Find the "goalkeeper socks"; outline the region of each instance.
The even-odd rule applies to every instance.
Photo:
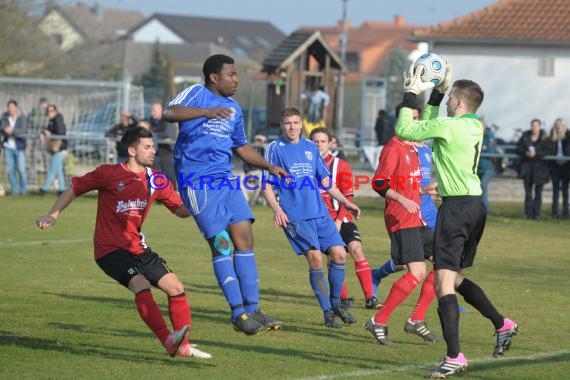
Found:
[[[179,330],[186,325],[191,326],[191,309],[189,304],[188,304],[186,295],[187,294],[183,293],[175,296],[168,297],[168,302],[169,316],[174,330]],[[187,344],[189,339],[185,338],[181,345]]]
[[[365,299],[371,297],[376,295],[373,291],[372,282],[371,269],[367,260],[362,260],[355,263],[355,268],[356,274],[364,294]]]
[[[459,310],[456,294],[449,294],[438,299],[438,310],[444,338],[447,344],[447,356],[451,358],[456,358],[461,351],[459,341]]]
[[[242,297],[242,302],[247,313],[253,313],[258,309],[259,299],[259,281],[254,250],[244,250],[242,251],[235,251],[233,261],[234,259],[234,268],[238,279]]]
[[[330,302],[333,307],[338,307],[340,304],[340,296],[342,288],[345,278],[345,264],[343,263],[339,264],[331,261],[329,270],[328,277],[330,288]]]
[[[318,302],[321,308],[325,312],[330,311],[331,305],[329,295],[329,287],[325,277],[323,269],[309,269],[309,278],[311,287]]]
[[[222,291],[232,311],[231,319],[234,320],[241,314],[245,313],[240,286],[236,274],[234,270],[233,261],[231,256],[224,256],[222,255],[213,257],[212,260],[214,272],[218,282],[218,284]]]
[[[150,290],[147,289],[140,292],[135,295],[135,301],[137,309],[141,318],[147,325],[163,345],[170,332],[159,308],[154,300]]]
[[[412,322],[425,320],[425,315],[428,309],[432,302],[436,298],[436,294],[434,286],[434,271],[433,268],[425,279],[422,284],[421,291],[415,308],[410,318]]]
[[[381,309],[380,308],[374,317],[375,324],[386,325],[394,309],[406,299],[412,292],[418,284],[419,280],[415,276],[408,272],[407,272],[392,285],[390,292]]]
[[[500,329],[503,325],[504,318],[496,309],[480,287],[465,277],[464,279],[456,291],[461,295],[462,295],[465,301],[477,309],[481,314],[492,322],[496,330]]]

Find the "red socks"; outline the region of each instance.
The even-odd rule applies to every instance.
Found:
[[[433,268],[423,282],[420,294],[415,308],[410,318],[411,321],[424,321],[426,312],[434,299],[436,298],[436,294],[434,286],[434,271]]]
[[[150,290],[144,290],[135,295],[135,300],[138,312],[142,319],[157,337],[160,341],[162,345],[170,333],[170,332],[158,306],[154,300]]]
[[[168,297],[168,302],[169,314],[172,325],[174,330],[178,330],[186,325],[191,326],[191,309],[189,304],[185,293],[183,293],[172,297]],[[188,339],[185,338],[181,345],[184,345],[188,343]]]
[[[355,270],[362,289],[364,293],[365,299],[370,297],[375,296],[373,292],[372,283],[371,269],[367,260],[363,260],[361,261],[355,262]]]
[[[387,325],[389,319],[394,309],[408,297],[418,284],[419,280],[409,272],[405,274],[392,285],[390,292],[381,309],[374,315],[374,321],[376,324]]]

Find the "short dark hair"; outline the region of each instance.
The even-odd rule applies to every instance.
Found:
[[[7,101],[7,105],[8,107],[11,103],[12,104],[16,107],[18,106],[18,104],[16,100],[12,99],[11,99]]]
[[[203,73],[206,85],[211,82],[209,78],[210,74],[219,74],[222,69],[224,64],[234,64],[235,62],[233,58],[226,55],[221,54],[217,54],[211,56],[206,59],[203,66]]]
[[[532,124],[530,125],[534,124],[535,122],[540,123],[538,124],[542,126],[542,121],[540,119],[536,118],[535,118],[533,119],[532,119],[530,124]]]
[[[299,116],[302,117],[301,111],[298,108],[294,107],[287,107],[282,110],[280,116],[282,122],[285,117],[295,116]]]
[[[461,98],[466,104],[467,108],[475,113],[482,103],[484,98],[484,94],[480,86],[474,81],[465,79],[461,79],[454,82],[453,87],[458,91]]]
[[[131,127],[126,129],[125,133],[121,139],[121,144],[126,148],[132,147],[136,147],[139,143],[141,138],[152,138],[153,136],[152,132],[144,127],[137,126],[135,127]]]
[[[327,135],[329,142],[332,140],[333,136],[331,132],[325,127],[318,127],[311,130],[309,138],[312,140],[313,136],[318,133],[323,133]]]
[[[417,110],[421,118],[422,111],[422,107],[418,103],[414,103],[414,104],[405,107]],[[397,105],[395,109],[395,115],[397,119],[399,116],[399,114],[404,105],[403,106],[403,102]]]

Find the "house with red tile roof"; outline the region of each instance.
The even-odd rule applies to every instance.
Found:
[[[499,127],[497,135],[508,140],[517,138],[518,130],[529,129],[531,119],[538,118],[545,122],[545,128],[549,131],[558,116],[570,121],[570,91],[568,85],[570,78],[570,0],[499,0],[498,2],[470,14],[431,27],[414,30],[410,39],[414,42],[427,42],[431,50],[445,57],[453,65],[454,79],[472,79],[481,85],[485,94],[485,99],[478,113],[490,124],[495,124]],[[443,106],[441,112],[446,112]]]

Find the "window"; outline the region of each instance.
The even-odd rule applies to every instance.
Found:
[[[247,48],[248,48],[252,46],[252,42],[246,37],[241,35],[239,35],[236,37],[239,43]]]
[[[270,50],[274,47],[272,45],[266,38],[257,36],[255,39],[259,45],[260,44],[264,49],[268,50]]]
[[[345,63],[347,66],[349,72],[359,72],[360,70],[359,56],[358,53],[351,52],[347,52],[346,55]]]
[[[549,77],[553,77],[555,74],[554,70],[555,64],[555,59],[552,57],[547,57],[543,58],[539,58],[538,63],[538,75],[540,76]]]

